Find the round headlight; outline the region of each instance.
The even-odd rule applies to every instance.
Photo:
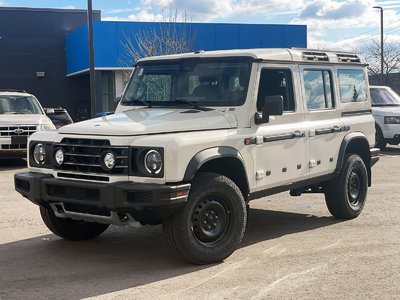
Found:
[[[105,152],[102,156],[102,160],[101,164],[104,170],[109,171],[113,169],[115,165],[116,159],[115,154],[112,152]]]
[[[55,161],[58,166],[62,165],[64,161],[64,151],[61,149],[57,149],[54,155],[54,157]]]
[[[158,151],[154,150],[151,150],[147,152],[144,158],[144,165],[147,171],[151,174],[157,174],[161,171],[162,167],[162,159],[161,155]]]
[[[36,164],[40,165],[44,164],[46,156],[46,153],[45,148],[43,144],[39,143],[34,147],[33,156],[34,160],[36,163]]]

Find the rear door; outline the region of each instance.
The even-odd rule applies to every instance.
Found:
[[[341,143],[346,132],[350,129],[345,127],[342,121],[340,110],[338,108],[338,101],[335,95],[335,67],[319,65],[314,66],[310,65],[300,66],[300,76],[302,84],[305,114],[305,119],[308,125],[307,133],[309,137],[309,160],[308,164],[310,177],[315,177],[331,173],[335,170]]]

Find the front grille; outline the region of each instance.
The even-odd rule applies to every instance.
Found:
[[[36,125],[20,125],[18,126],[1,126],[0,129],[0,136],[4,137],[5,136],[29,136],[35,132],[37,131],[37,129]]]
[[[11,145],[1,145],[1,148],[4,150],[25,150],[27,149],[27,145],[25,144],[15,144]]]
[[[88,180],[101,181],[108,182],[109,180],[109,178],[104,176],[88,175],[77,174],[67,173],[58,172],[57,175],[59,177],[67,178],[80,179]]]
[[[54,149],[62,148],[65,154],[64,163],[59,167],[55,167],[55,169],[85,173],[97,173],[121,175],[128,174],[128,160],[129,148],[125,146],[111,146],[109,140],[82,139],[65,138],[60,143],[54,145]],[[116,156],[116,160],[115,167],[110,171],[105,171],[101,166],[100,162],[102,155],[106,150],[111,150]]]

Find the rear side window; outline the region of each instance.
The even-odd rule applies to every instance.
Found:
[[[363,70],[347,69],[338,70],[338,76],[340,92],[341,102],[345,103],[352,102],[359,102],[367,100],[367,95],[365,74]]]
[[[304,84],[305,92],[307,107],[309,110],[330,109],[334,107],[332,87],[331,73],[326,70],[304,70],[303,73]]]
[[[265,102],[265,96],[282,96],[283,100],[283,105],[284,111],[295,111],[295,103],[293,93],[292,74],[289,69],[262,69],[260,78],[258,94],[257,101],[257,110],[261,112]]]

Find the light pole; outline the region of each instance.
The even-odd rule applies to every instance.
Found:
[[[383,65],[384,63],[384,57],[383,40],[383,8],[380,6],[375,6],[372,8],[379,9],[380,9],[381,28],[381,83],[383,83],[384,69]]]
[[[92,0],[88,0],[87,18],[88,28],[88,38],[89,58],[89,62],[90,82],[90,86],[91,108],[91,118],[94,118],[96,114],[96,82],[94,64],[94,60],[93,37],[93,23],[92,4]]]

